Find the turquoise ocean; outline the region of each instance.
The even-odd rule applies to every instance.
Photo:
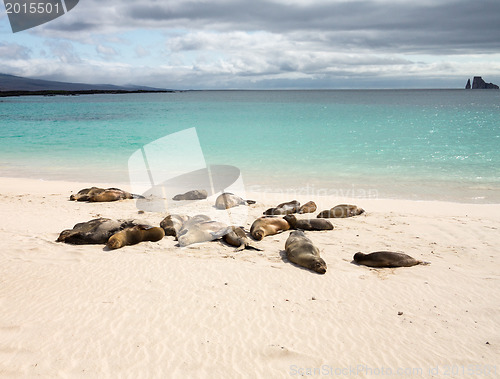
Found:
[[[128,182],[128,159],[136,150],[158,139],[189,128],[195,128],[207,165],[231,165],[240,169],[247,191],[284,191],[292,194],[427,200],[442,200],[475,203],[500,203],[500,90],[317,90],[291,91],[190,91],[169,93],[36,97],[14,97],[0,99],[0,176],[119,184]]]

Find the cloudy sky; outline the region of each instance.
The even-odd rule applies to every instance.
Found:
[[[79,4],[67,14],[43,25],[13,34],[4,7],[0,4],[0,72],[29,77],[87,83],[136,84],[175,89],[284,88],[456,88],[464,86],[467,78],[480,74],[488,82],[500,83],[500,0],[494,0],[193,0],[106,0],[80,0]]]

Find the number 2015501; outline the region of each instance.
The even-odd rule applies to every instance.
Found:
[[[50,3],[36,2],[19,4],[21,3],[11,3],[7,2],[9,3],[5,3],[6,11],[7,14],[52,14],[54,13],[59,14],[61,9],[58,3],[54,4]]]

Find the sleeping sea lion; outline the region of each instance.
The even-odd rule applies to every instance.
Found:
[[[245,248],[259,251],[263,250],[252,245],[245,232],[241,227],[232,226],[229,232],[223,236],[223,240],[230,245],[237,247],[236,251],[240,251],[245,249]]]
[[[211,241],[221,238],[231,230],[228,226],[220,222],[214,221],[204,221],[195,223],[183,228],[179,233],[177,238],[180,246],[183,247],[196,243]]]
[[[100,202],[108,202],[126,199],[144,199],[144,197],[140,195],[135,195],[117,188],[109,188],[105,189],[96,187],[92,187],[90,188],[86,188],[81,190],[76,194],[70,196],[70,201],[77,201]]]
[[[133,245],[137,244],[143,241],[148,241],[155,242],[161,240],[165,235],[164,230],[160,227],[153,227],[146,225],[137,225],[132,227],[126,228],[112,235],[108,240],[106,244],[109,249],[116,249],[120,248],[124,246]]]
[[[173,215],[169,215],[163,219],[160,223],[160,227],[164,229],[166,236],[172,236],[176,237],[178,233],[181,229],[183,224],[191,218],[186,215],[179,215],[175,214]]]
[[[266,215],[285,215],[299,212],[300,204],[297,200],[292,200],[292,201],[280,204],[276,207],[267,209],[263,214]]]
[[[353,257],[354,262],[358,264],[367,266],[380,268],[387,267],[409,267],[421,264],[426,265],[430,264],[430,262],[425,262],[415,259],[407,254],[387,251],[379,251],[368,254],[365,254],[360,252],[356,253]]]
[[[316,218],[345,218],[354,216],[359,215],[365,212],[364,209],[358,207],[354,205],[344,204],[340,204],[328,210],[323,211],[318,214]]]
[[[300,214],[309,213],[313,213],[317,210],[317,206],[314,201],[310,201],[305,204],[301,206],[298,212]]]
[[[292,231],[285,243],[285,249],[288,260],[296,264],[321,274],[326,274],[327,266],[325,262],[320,256],[319,250],[310,239],[306,237],[303,231]]]
[[[329,230],[333,230],[334,226],[327,220],[322,218],[318,219],[319,218],[311,219],[298,219],[293,215],[287,215],[283,217],[290,225],[290,229],[297,229],[314,231]]]
[[[251,200],[245,200],[238,196],[231,193],[222,193],[222,194],[218,196],[215,203],[215,207],[218,209],[227,209],[240,205],[246,205],[255,204],[255,201]]]
[[[265,216],[259,218],[254,221],[251,227],[250,232],[251,236],[256,240],[262,240],[262,238],[268,235],[273,235],[283,231],[289,230],[290,226],[287,221],[281,218],[270,216]]]
[[[132,220],[114,220],[106,218],[100,218],[76,224],[73,228],[62,231],[56,241],[79,245],[86,244],[105,244],[112,235],[119,231],[129,227],[131,227],[140,224]]]
[[[187,192],[183,194],[179,194],[173,197],[173,200],[177,201],[186,200],[199,200],[206,199],[208,195],[207,191],[205,190],[193,190]]]

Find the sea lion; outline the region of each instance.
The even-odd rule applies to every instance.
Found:
[[[223,236],[223,240],[230,245],[237,247],[236,251],[240,251],[245,249],[245,248],[259,251],[263,250],[252,245],[245,232],[241,227],[232,226],[229,232]]]
[[[206,215],[199,214],[191,217],[188,216],[188,219],[184,221],[182,225],[180,230],[178,231],[177,236],[185,229],[187,229],[191,227],[196,224],[204,222],[212,221],[210,217]]]
[[[112,235],[121,230],[138,225],[138,223],[132,220],[114,220],[106,218],[100,218],[76,224],[73,228],[62,231],[56,241],[79,245],[86,244],[105,244]]]
[[[256,240],[262,240],[264,236],[277,234],[277,233],[288,230],[290,226],[287,221],[282,218],[275,217],[271,216],[266,216],[258,218],[254,221],[251,227],[250,232],[251,236]]]
[[[116,249],[120,248],[124,246],[133,245],[137,244],[143,241],[148,241],[155,242],[161,240],[165,235],[163,228],[159,227],[153,227],[146,225],[137,225],[132,227],[126,228],[112,235],[108,240],[106,244],[109,249]]]
[[[316,218],[344,218],[351,217],[365,213],[364,209],[358,207],[354,205],[344,204],[340,204],[328,210],[323,211],[318,214]]]
[[[208,194],[206,190],[193,190],[187,192],[183,194],[179,194],[173,197],[174,202],[175,201],[188,200],[202,200],[207,198]]]
[[[298,213],[300,214],[309,213],[313,213],[317,210],[317,206],[314,201],[310,201],[300,207]]]
[[[177,238],[179,243],[179,246],[184,247],[196,243],[211,241],[221,238],[231,230],[228,226],[220,222],[214,221],[204,221],[195,223],[186,228],[183,228],[179,233]]]
[[[186,215],[179,215],[175,214],[173,215],[169,215],[163,219],[160,223],[160,227],[164,229],[166,236],[172,236],[176,237],[178,233],[181,229],[183,224],[191,218]]]
[[[292,200],[292,201],[280,204],[276,207],[267,209],[263,214],[266,215],[285,215],[299,212],[300,204],[297,200]]]
[[[407,254],[387,251],[372,252],[374,253],[365,254],[361,252],[357,252],[353,257],[354,262],[360,265],[365,265],[365,266],[381,268],[386,267],[409,267],[421,264],[426,265],[430,264],[430,262],[425,262],[415,259]]]
[[[255,204],[255,201],[251,200],[245,200],[238,196],[231,193],[222,193],[222,194],[218,196],[215,203],[215,207],[218,209],[227,209],[240,205],[247,205]]]
[[[308,237],[306,237],[303,231],[296,230],[291,232],[285,244],[285,249],[288,260],[298,265],[314,271],[320,274],[326,274],[327,266],[325,262],[320,256],[319,250]]]
[[[100,202],[108,202],[126,199],[144,199],[144,197],[140,195],[135,195],[117,188],[109,188],[105,189],[96,187],[81,189],[77,194],[70,195],[70,201],[77,201]]]
[[[334,227],[328,220],[320,218],[310,219],[298,219],[293,215],[287,215],[282,218],[290,224],[290,229],[297,229],[314,231],[329,230],[333,230]]]

